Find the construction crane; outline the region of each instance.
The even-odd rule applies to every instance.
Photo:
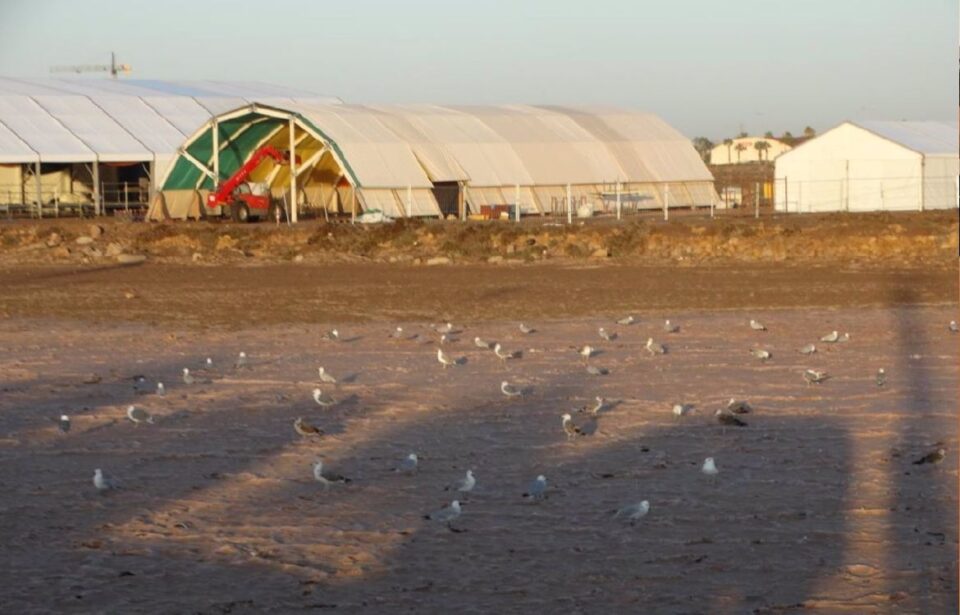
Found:
[[[110,52],[111,62],[109,65],[71,65],[55,66],[50,68],[50,73],[73,73],[108,72],[113,79],[116,79],[120,73],[128,74],[132,71],[132,67],[128,64],[118,64],[116,60],[116,53]]]

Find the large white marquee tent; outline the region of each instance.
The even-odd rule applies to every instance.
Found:
[[[215,115],[255,100],[276,104],[314,103],[335,104],[340,100],[300,90],[257,83],[185,81],[62,79],[17,79],[0,77],[0,203],[49,204],[54,201],[102,203],[104,186],[116,185],[121,176],[135,177],[134,187],[145,187],[151,194],[173,160],[184,140]]]
[[[958,143],[958,126],[957,122],[879,121],[848,121],[779,156],[775,163],[776,192],[775,207],[778,211],[795,212],[854,211],[897,211],[953,208],[960,206]]]
[[[195,217],[216,176],[227,177],[262,144],[297,153],[296,181],[291,183],[289,167],[266,159],[251,179],[268,183],[275,196],[309,207],[337,212],[378,209],[390,217],[451,215],[478,211],[486,205],[518,205],[522,213],[557,213],[567,202],[596,204],[619,186],[624,199],[650,206],[709,206],[714,196],[712,177],[688,139],[653,114],[610,108],[581,108],[538,106],[366,106],[299,101],[283,104],[263,100],[214,117],[183,143],[182,154],[164,177],[161,198],[151,210],[151,217]]]

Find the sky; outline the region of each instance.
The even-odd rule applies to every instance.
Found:
[[[717,141],[742,131],[800,134],[808,124],[821,132],[847,119],[957,120],[958,112],[958,37],[960,17],[957,0],[472,0],[348,0],[344,1],[240,0],[0,0],[0,76],[46,78],[52,65],[108,63],[110,50],[133,67],[133,79],[250,80],[293,86],[353,103],[524,104],[580,104],[621,106],[656,113],[691,138],[703,135]]]

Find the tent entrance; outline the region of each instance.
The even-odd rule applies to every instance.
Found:
[[[445,182],[433,182],[433,186],[432,191],[441,213],[445,219],[449,214],[458,217],[459,215],[460,191],[460,186],[459,182],[453,181]]]

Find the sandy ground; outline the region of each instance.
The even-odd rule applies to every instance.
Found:
[[[206,613],[281,612],[333,609],[337,612],[598,613],[942,613],[957,612],[957,337],[946,330],[957,305],[903,307],[939,290],[905,274],[893,283],[854,277],[845,304],[835,272],[812,277],[783,303],[829,307],[739,310],[740,303],[781,305],[777,287],[750,286],[767,299],[734,294],[733,282],[675,277],[668,283],[637,274],[637,290],[609,287],[608,269],[583,272],[577,293],[549,295],[529,337],[519,333],[512,315],[532,312],[517,288],[462,313],[467,286],[446,288],[438,303],[463,330],[446,350],[466,363],[444,371],[435,360],[438,336],[420,319],[415,301],[390,318],[375,296],[359,307],[342,293],[338,310],[314,287],[298,289],[287,280],[271,299],[263,288],[218,308],[205,304],[218,278],[190,277],[191,294],[171,290],[161,274],[149,288],[134,277],[146,269],[112,271],[98,291],[97,271],[39,280],[39,272],[5,272],[0,329],[0,520],[6,545],[0,565],[0,600],[6,612]],[[479,479],[452,531],[421,516],[453,499],[443,488],[470,467]],[[636,300],[641,322],[619,327],[587,301],[593,285],[605,288],[615,310]],[[746,398],[756,407],[745,428],[720,428],[711,413],[728,397]],[[574,411],[574,419],[589,435],[568,441],[560,428],[560,414],[590,403],[597,394],[616,401],[596,419]],[[340,401],[334,409],[321,409],[309,398],[321,364],[342,380],[328,392]],[[324,491],[311,477],[311,464],[318,456],[353,481]],[[851,332],[852,340],[804,358],[794,350],[834,329]],[[588,376],[570,346],[590,342],[602,351],[592,362],[611,370],[607,377]],[[632,527],[612,517],[614,508],[649,499],[650,515]],[[506,365],[471,344],[476,335],[524,354]],[[182,367],[198,368],[210,356],[212,383],[187,386],[178,378]],[[98,495],[90,481],[97,466],[124,482],[124,490]],[[298,437],[290,423],[301,414],[329,432],[317,442]],[[550,485],[546,501],[529,504],[520,493],[541,472]],[[280,306],[300,293],[314,293],[318,317]],[[156,425],[133,425],[123,417],[128,403],[156,414]],[[410,451],[424,458],[416,476],[400,476],[391,470]],[[941,441],[947,460],[933,467],[910,464]],[[149,314],[164,306],[173,313],[189,300],[200,315],[181,320]],[[503,379],[532,390],[521,400],[506,400],[497,388]],[[805,385],[800,372],[810,366],[833,375],[823,385]],[[652,358],[642,348],[649,335],[667,344],[669,354]],[[326,326],[313,321],[338,322],[343,342],[321,341]],[[715,456],[721,474],[711,480],[698,470],[705,457]],[[678,420],[669,410],[676,401],[696,404],[696,413]],[[64,411],[74,417],[71,433],[60,435],[55,419]],[[760,364],[747,351],[757,345],[771,350],[774,359]],[[221,315],[232,308],[255,314],[242,325]],[[397,324],[418,339],[398,341],[386,337]],[[621,335],[613,343],[598,340],[600,324]],[[682,326],[676,335],[661,332],[664,316]],[[233,358],[244,349],[250,368],[233,370]],[[146,306],[110,316],[111,303]],[[403,278],[382,294],[384,306],[404,285]],[[753,316],[770,329],[755,333],[745,324]],[[650,289],[675,288],[662,305]],[[890,376],[882,389],[873,380],[879,366]],[[489,292],[494,283],[479,272],[474,279]],[[150,393],[159,379],[167,384],[165,397]],[[250,276],[269,276],[269,268],[255,268]],[[698,298],[683,310],[683,293]],[[138,298],[119,298],[131,286]]]

